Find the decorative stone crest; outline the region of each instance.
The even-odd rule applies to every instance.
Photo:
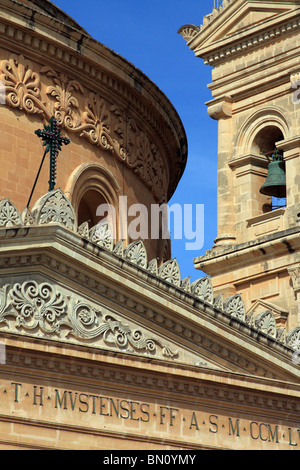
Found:
[[[49,224],[54,223],[59,224],[71,230],[75,230],[76,226],[76,218],[74,210],[72,206],[69,201],[61,190],[57,189],[48,193],[39,200],[37,201],[32,210],[32,215],[34,219],[37,224]]]
[[[181,281],[181,276],[180,269],[178,263],[176,259],[174,259],[166,262],[160,267],[159,272],[159,277],[172,284],[178,287],[180,287]]]
[[[225,301],[224,306],[224,311],[231,316],[239,320],[244,321],[245,319],[245,306],[242,298],[240,294],[236,294]]]
[[[5,199],[0,202],[0,227],[5,227],[18,226],[22,224],[20,215],[15,206],[9,199]]]
[[[89,237],[90,241],[110,251],[112,251],[114,245],[113,240],[113,234],[111,229],[108,223],[106,222],[104,223],[100,223],[98,224],[89,231]]]
[[[295,350],[300,351],[300,326],[289,333],[287,336],[286,342],[289,347]]]
[[[193,295],[206,302],[212,304],[213,302],[213,289],[211,281],[209,277],[205,277],[193,282],[193,283],[191,287],[191,291]]]
[[[144,269],[148,268],[147,267],[147,252],[145,248],[144,243],[141,241],[137,241],[132,243],[126,248],[124,253],[126,258],[131,262]]]
[[[260,331],[261,331],[274,338],[276,338],[277,331],[275,318],[272,312],[271,311],[267,311],[259,314],[255,319],[255,327]]]

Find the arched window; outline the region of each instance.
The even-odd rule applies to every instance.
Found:
[[[118,215],[120,188],[114,176],[105,168],[98,164],[91,162],[80,166],[75,170],[69,179],[65,193],[72,203],[78,218],[78,226],[87,221],[90,229],[96,225],[107,215],[99,210],[100,206],[104,205],[108,205],[114,208],[114,212],[116,217],[114,230],[118,228]],[[118,239],[118,234],[116,230],[114,238]]]
[[[104,197],[99,190],[95,189],[88,189],[83,195],[80,200],[77,213],[78,221],[78,226],[85,222],[88,222],[90,228],[98,224],[105,216],[101,214],[101,216],[97,215],[97,210],[101,204],[108,204],[108,201]]]
[[[273,161],[273,156],[276,150],[276,144],[289,138],[291,125],[283,110],[276,106],[261,107],[245,120],[241,126],[239,132],[236,136],[234,144],[233,157],[230,165],[235,171],[236,178],[234,183],[237,202],[242,206],[240,219],[242,220],[242,214],[247,214],[248,218],[255,217],[280,207],[284,207],[287,204],[285,198],[279,201],[277,198],[260,193],[262,187],[265,183],[268,175],[269,165]],[[246,208],[242,198],[247,199],[248,209]]]

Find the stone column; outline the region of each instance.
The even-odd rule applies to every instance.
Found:
[[[234,243],[236,239],[234,231],[235,218],[234,217],[234,206],[233,201],[234,195],[233,188],[232,171],[228,163],[232,156],[232,101],[231,97],[226,96],[207,103],[208,107],[208,113],[210,117],[218,121],[218,198],[217,196],[218,228],[217,238],[215,241],[216,245],[230,245]]]

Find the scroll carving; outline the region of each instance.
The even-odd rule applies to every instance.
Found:
[[[157,355],[159,349],[164,357],[173,358],[178,357],[178,352],[155,338],[148,337],[139,329],[133,328],[123,323],[120,319],[101,308],[95,308],[83,300],[76,300],[65,295],[48,282],[39,283],[33,279],[22,283],[17,283],[12,286],[4,286],[0,291],[0,329],[3,324],[9,326],[13,320],[17,330],[24,330],[38,336],[42,334],[51,336],[55,335],[59,338],[67,338],[72,337],[81,342],[92,341],[94,345],[104,345],[124,351],[128,351],[151,355]]]

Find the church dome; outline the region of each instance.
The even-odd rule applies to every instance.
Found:
[[[1,196],[12,199],[20,211],[24,208],[35,179],[42,156],[41,142],[35,135],[35,131],[43,127],[54,117],[60,125],[61,133],[71,139],[71,145],[63,148],[58,160],[56,185],[66,194],[76,211],[80,221],[88,220],[91,225],[95,222],[95,208],[102,203],[112,204],[118,212],[118,201],[120,196],[127,196],[128,207],[139,202],[149,208],[152,204],[167,203],[173,194],[184,171],[187,157],[187,143],[185,131],[176,110],[162,91],[143,73],[131,63],[104,45],[92,38],[78,23],[48,0],[4,0],[1,4],[0,82],[5,90],[5,106],[0,106],[1,155],[2,169],[0,177]],[[49,178],[47,166],[44,166],[35,189],[33,203],[46,192]],[[160,256],[162,248],[158,240],[148,241],[148,247],[154,256]]]

